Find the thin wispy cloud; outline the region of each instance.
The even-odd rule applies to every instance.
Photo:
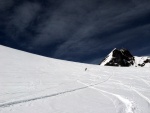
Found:
[[[0,0],[0,11],[3,11],[7,9],[13,5],[14,1],[15,0]]]
[[[2,12],[6,12],[6,14],[2,13],[0,21],[1,29],[2,34],[0,40],[6,45],[11,45],[17,48],[18,46],[24,50],[43,55],[51,57],[69,60],[85,62],[93,62],[100,58],[105,56],[109,51],[115,47],[124,47],[134,51],[134,49],[140,48],[135,44],[142,43],[141,47],[145,47],[145,43],[149,44],[143,40],[147,40],[150,35],[149,31],[150,27],[149,25],[150,13],[150,1],[146,0],[107,0],[57,0],[59,1],[51,0],[47,0],[43,1],[37,0],[25,0],[21,1],[13,0],[15,1],[9,0],[0,0],[0,9]],[[140,38],[140,41],[136,40]],[[131,41],[135,40],[134,43]]]
[[[31,23],[32,25],[32,22],[35,18],[37,14],[40,9],[40,5],[36,3],[26,2],[24,3],[19,6],[15,8],[13,12],[9,18],[9,21],[7,25],[7,32],[8,30],[11,31],[7,33],[9,33],[9,36],[13,36],[14,39],[18,38],[21,33],[25,32],[25,30]]]

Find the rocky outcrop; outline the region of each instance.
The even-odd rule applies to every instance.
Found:
[[[147,64],[150,65],[150,58],[148,57],[135,57],[131,54],[129,50],[125,49],[115,49],[117,48],[113,49],[109,55],[100,63],[100,65],[107,66],[122,66],[127,67],[132,66],[139,67],[137,66],[143,67],[147,65]]]

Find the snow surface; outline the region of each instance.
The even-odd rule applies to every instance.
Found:
[[[134,59],[135,57],[135,61],[134,66],[138,67],[139,65],[137,64],[143,64],[145,60],[150,59],[150,57],[148,56],[141,57],[135,56]],[[150,67],[150,63],[145,63],[144,67]]]
[[[0,47],[0,109],[0,113],[150,113],[150,68],[128,67],[115,67],[91,65],[60,60],[49,58],[44,57],[1,46]],[[87,69],[85,72],[85,67]]]

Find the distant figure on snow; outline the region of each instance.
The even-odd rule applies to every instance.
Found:
[[[88,68],[85,68],[85,72],[87,69]]]

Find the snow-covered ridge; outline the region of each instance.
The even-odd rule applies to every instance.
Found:
[[[112,50],[108,55],[100,64],[100,65],[105,66],[123,66],[130,67],[128,66],[141,67],[150,67],[150,57],[148,56],[140,57],[134,56],[126,49],[116,49],[116,48]]]
[[[150,109],[150,72],[149,68],[138,68],[132,67],[128,68],[122,67],[116,67],[93,65],[71,62],[49,58],[44,57],[17,50],[2,46],[0,46],[0,113],[149,113]]]
[[[140,66],[138,67],[150,67],[150,56],[146,56],[140,57],[134,56],[135,62],[134,61],[134,66],[136,67]]]

